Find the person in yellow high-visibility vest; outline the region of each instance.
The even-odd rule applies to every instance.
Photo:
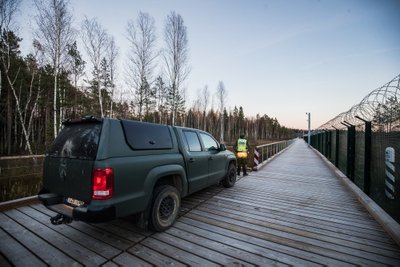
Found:
[[[243,176],[244,176],[248,175],[246,167],[247,163],[247,156],[249,152],[250,148],[249,144],[244,134],[240,134],[240,136],[237,140],[233,147],[235,152],[236,152],[238,166],[237,167],[237,174],[239,177],[242,168],[243,171]]]

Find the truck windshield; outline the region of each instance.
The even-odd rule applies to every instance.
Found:
[[[73,158],[86,159],[90,160],[94,160],[96,156],[99,139],[101,128],[101,123],[74,123],[76,124],[71,124],[63,128],[49,149],[47,154],[54,157]]]

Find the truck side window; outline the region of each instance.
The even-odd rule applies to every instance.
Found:
[[[202,140],[206,150],[208,151],[213,150],[218,150],[218,143],[210,136],[206,134],[200,133],[200,136]]]
[[[125,120],[121,120],[121,122],[124,132],[127,143],[131,148],[135,150],[168,149],[172,149],[173,145],[172,138],[167,125],[163,125],[150,123],[146,123],[135,121]]]
[[[197,132],[188,131],[184,131],[185,138],[187,142],[189,149],[189,151],[194,152],[198,152],[202,150],[201,147],[200,142],[196,133]]]

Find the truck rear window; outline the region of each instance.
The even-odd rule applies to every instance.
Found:
[[[121,120],[127,143],[132,149],[137,150],[167,149],[172,149],[173,145],[171,135],[169,131],[168,126],[159,124],[148,123],[142,122],[125,120]]]
[[[48,151],[48,156],[71,158],[76,158],[83,159],[94,160],[96,156],[99,140],[101,129],[101,123],[74,123],[68,125],[64,127],[55,140]]]

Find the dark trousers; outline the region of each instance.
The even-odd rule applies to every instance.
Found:
[[[239,176],[242,168],[243,172],[244,175],[247,174],[246,166],[247,164],[247,158],[238,158],[237,161],[238,164],[237,169],[237,173]]]

